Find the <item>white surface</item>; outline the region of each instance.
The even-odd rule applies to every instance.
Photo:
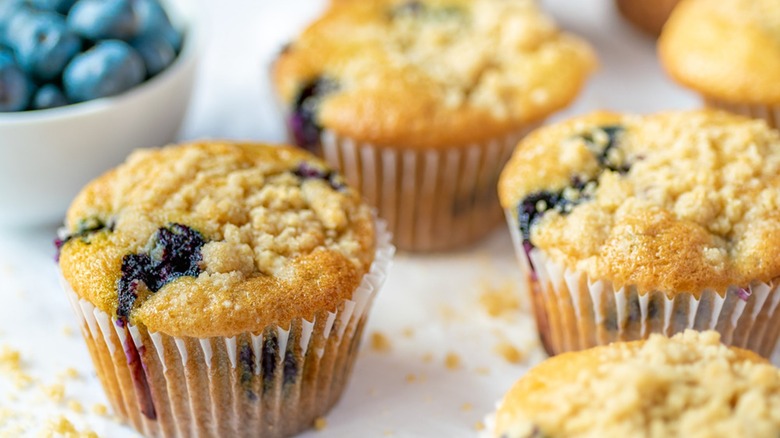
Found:
[[[398,256],[386,287],[378,295],[366,334],[379,330],[393,339],[391,352],[372,351],[366,338],[348,391],[328,417],[326,430],[304,434],[306,438],[345,437],[475,437],[474,425],[494,408],[494,403],[526,369],[544,357],[537,344],[533,322],[528,312],[516,312],[509,321],[489,318],[478,303],[478,297],[489,285],[499,288],[514,284],[519,278],[507,230],[499,229],[481,244],[450,255],[426,256]],[[284,133],[281,119],[275,110],[266,72],[273,55],[307,20],[319,13],[320,1],[259,2],[254,0],[200,1],[210,22],[210,36],[190,113],[181,136],[185,139],[208,137],[282,141]],[[56,374],[68,367],[76,367],[84,378],[67,383],[66,399],[79,398],[87,410],[95,402],[106,403],[79,333],[63,334],[63,327],[74,327],[75,320],[56,279],[52,242],[54,228],[0,232],[0,295],[4,300],[0,310],[0,343],[21,350],[29,372],[44,383],[54,383]],[[610,0],[581,0],[574,9],[570,0],[548,0],[544,2],[563,26],[586,37],[598,48],[602,67],[576,104],[555,119],[599,108],[642,112],[698,106],[696,97],[673,86],[663,75],[655,59],[653,41],[628,27],[614,14]],[[99,416],[77,414],[45,398],[34,386],[16,401],[0,396],[0,406],[28,412],[37,423],[60,411],[80,427],[87,425],[104,437],[136,437],[131,430]],[[506,339],[529,353],[523,365],[511,365],[493,351],[497,343]],[[459,370],[444,367],[444,355],[454,351],[463,361]],[[12,391],[7,378],[0,371],[0,394]],[[0,436],[13,425],[0,414]],[[412,337],[402,335],[407,327],[415,328]],[[432,355],[430,363],[422,360],[428,353]],[[415,375],[415,382],[407,382],[408,375]]]
[[[172,66],[157,76],[122,95],[43,111],[11,113],[0,113],[0,224],[55,223],[83,185],[109,168],[120,163],[135,148],[155,146],[173,141],[186,112],[192,91],[199,51],[199,27],[192,26],[191,38],[186,39],[181,54]]]

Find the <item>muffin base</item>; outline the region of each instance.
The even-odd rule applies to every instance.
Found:
[[[671,298],[664,293],[656,291],[640,294],[635,286],[629,285],[617,288],[607,281],[590,279],[585,273],[569,269],[553,261],[537,248],[530,250],[530,260],[523,247],[519,229],[511,212],[506,211],[519,264],[523,273],[523,286],[531,296],[541,341],[548,354],[555,355],[563,352],[580,350],[613,342],[646,339],[652,332],[671,336],[686,329],[719,331],[723,344],[749,349],[768,359],[775,349],[780,335],[780,278],[768,283],[754,282],[747,291],[737,286],[729,287],[724,297],[712,290],[703,290],[698,294],[680,293]]]
[[[672,11],[680,0],[616,0],[617,7],[622,16],[634,25],[643,31],[654,36],[658,36]]]
[[[734,103],[708,97],[704,97],[704,103],[707,108],[722,110],[752,118],[765,120],[769,126],[776,129],[780,127],[780,106],[775,105],[740,103]]]
[[[98,309],[77,295],[63,278],[63,286],[81,324],[83,335],[108,399],[116,415],[147,437],[223,436],[282,437],[292,435],[311,427],[315,419],[325,415],[339,399],[348,381],[357,353],[367,315],[376,293],[384,282],[394,251],[385,223],[377,221],[377,249],[374,262],[350,300],[344,300],[334,312],[321,312],[311,321],[296,319],[287,327],[272,325],[260,326],[257,332],[228,337],[199,338],[170,336],[163,333],[147,331],[145,327],[118,323],[117,318]]]
[[[496,188],[500,173],[521,138],[540,125],[542,121],[525,126],[506,136],[480,144],[438,149],[418,149],[377,146],[369,143],[362,143],[327,130],[320,137],[325,160],[332,166],[340,170],[350,185],[360,191],[368,203],[378,208],[378,215],[387,221],[399,249],[424,252],[449,250],[472,243],[485,235],[501,222],[501,211]]]

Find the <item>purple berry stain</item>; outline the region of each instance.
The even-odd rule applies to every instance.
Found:
[[[337,84],[334,80],[323,77],[318,77],[303,85],[294,102],[292,113],[290,115],[288,121],[289,128],[297,145],[312,152],[318,152],[320,144],[320,134],[322,129],[318,122],[318,113],[320,104],[324,96],[334,91],[338,88]]]
[[[118,283],[118,303],[117,316],[121,319],[128,318],[139,295],[141,283],[151,292],[157,292],[165,285],[183,276],[198,276],[201,271],[199,263],[202,259],[201,249],[205,243],[203,236],[198,232],[184,225],[173,223],[166,227],[158,229],[152,238],[152,246],[148,253],[128,254],[123,258],[121,267],[122,275]]]
[[[740,287],[736,289],[735,293],[737,294],[738,298],[742,300],[743,301],[747,302],[750,297],[752,293],[749,289]]]
[[[320,179],[328,182],[332,189],[338,191],[342,190],[346,187],[338,173],[328,169],[320,169],[304,161],[299,164],[298,168],[295,169],[293,173],[301,179]]]
[[[113,232],[115,225],[113,221],[104,222],[103,220],[96,217],[91,217],[80,220],[75,232],[54,240],[54,244],[56,249],[55,259],[58,263],[60,257],[61,251],[65,244],[76,239],[81,239],[84,243],[89,244],[89,237],[99,232],[104,231]]]
[[[128,365],[133,382],[140,407],[141,412],[148,418],[152,420],[156,420],[156,411],[153,400],[147,377],[148,371],[142,357],[145,353],[145,347],[136,348],[135,344],[132,339],[128,331],[126,330],[127,337],[125,341],[124,349]]]

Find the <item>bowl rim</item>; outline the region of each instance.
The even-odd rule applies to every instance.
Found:
[[[105,97],[48,109],[13,112],[0,112],[0,127],[56,121],[85,116],[96,113],[105,111],[143,94],[150,93],[190,68],[197,60],[202,42],[197,23],[199,20],[192,14],[185,14],[178,18],[183,22],[180,30],[183,36],[183,45],[173,63],[161,72],[138,85],[126,91],[114,96]]]

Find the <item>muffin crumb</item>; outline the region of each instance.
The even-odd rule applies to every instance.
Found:
[[[370,340],[370,346],[372,350],[377,352],[384,353],[389,352],[392,348],[391,342],[388,337],[383,334],[383,333],[378,331],[374,331],[371,335]]]
[[[503,359],[512,364],[517,364],[521,363],[525,360],[526,356],[525,352],[517,348],[509,342],[500,342],[495,348],[495,350]]]
[[[473,405],[470,403],[463,403],[460,408],[461,411],[464,412],[469,412],[473,410]]]
[[[447,369],[451,370],[455,370],[460,369],[461,365],[461,358],[456,353],[450,352],[445,355],[445,365]]]
[[[320,431],[324,431],[327,427],[327,422],[326,418],[322,417],[317,417],[314,422],[314,426],[315,430]]]
[[[97,403],[92,406],[91,410],[93,414],[100,416],[106,416],[108,411],[107,406],[101,403]]]
[[[503,285],[498,287],[491,284],[484,285],[481,289],[482,291],[479,297],[479,302],[486,313],[493,318],[506,317],[520,310],[521,306],[519,295],[512,284],[508,282]]]

